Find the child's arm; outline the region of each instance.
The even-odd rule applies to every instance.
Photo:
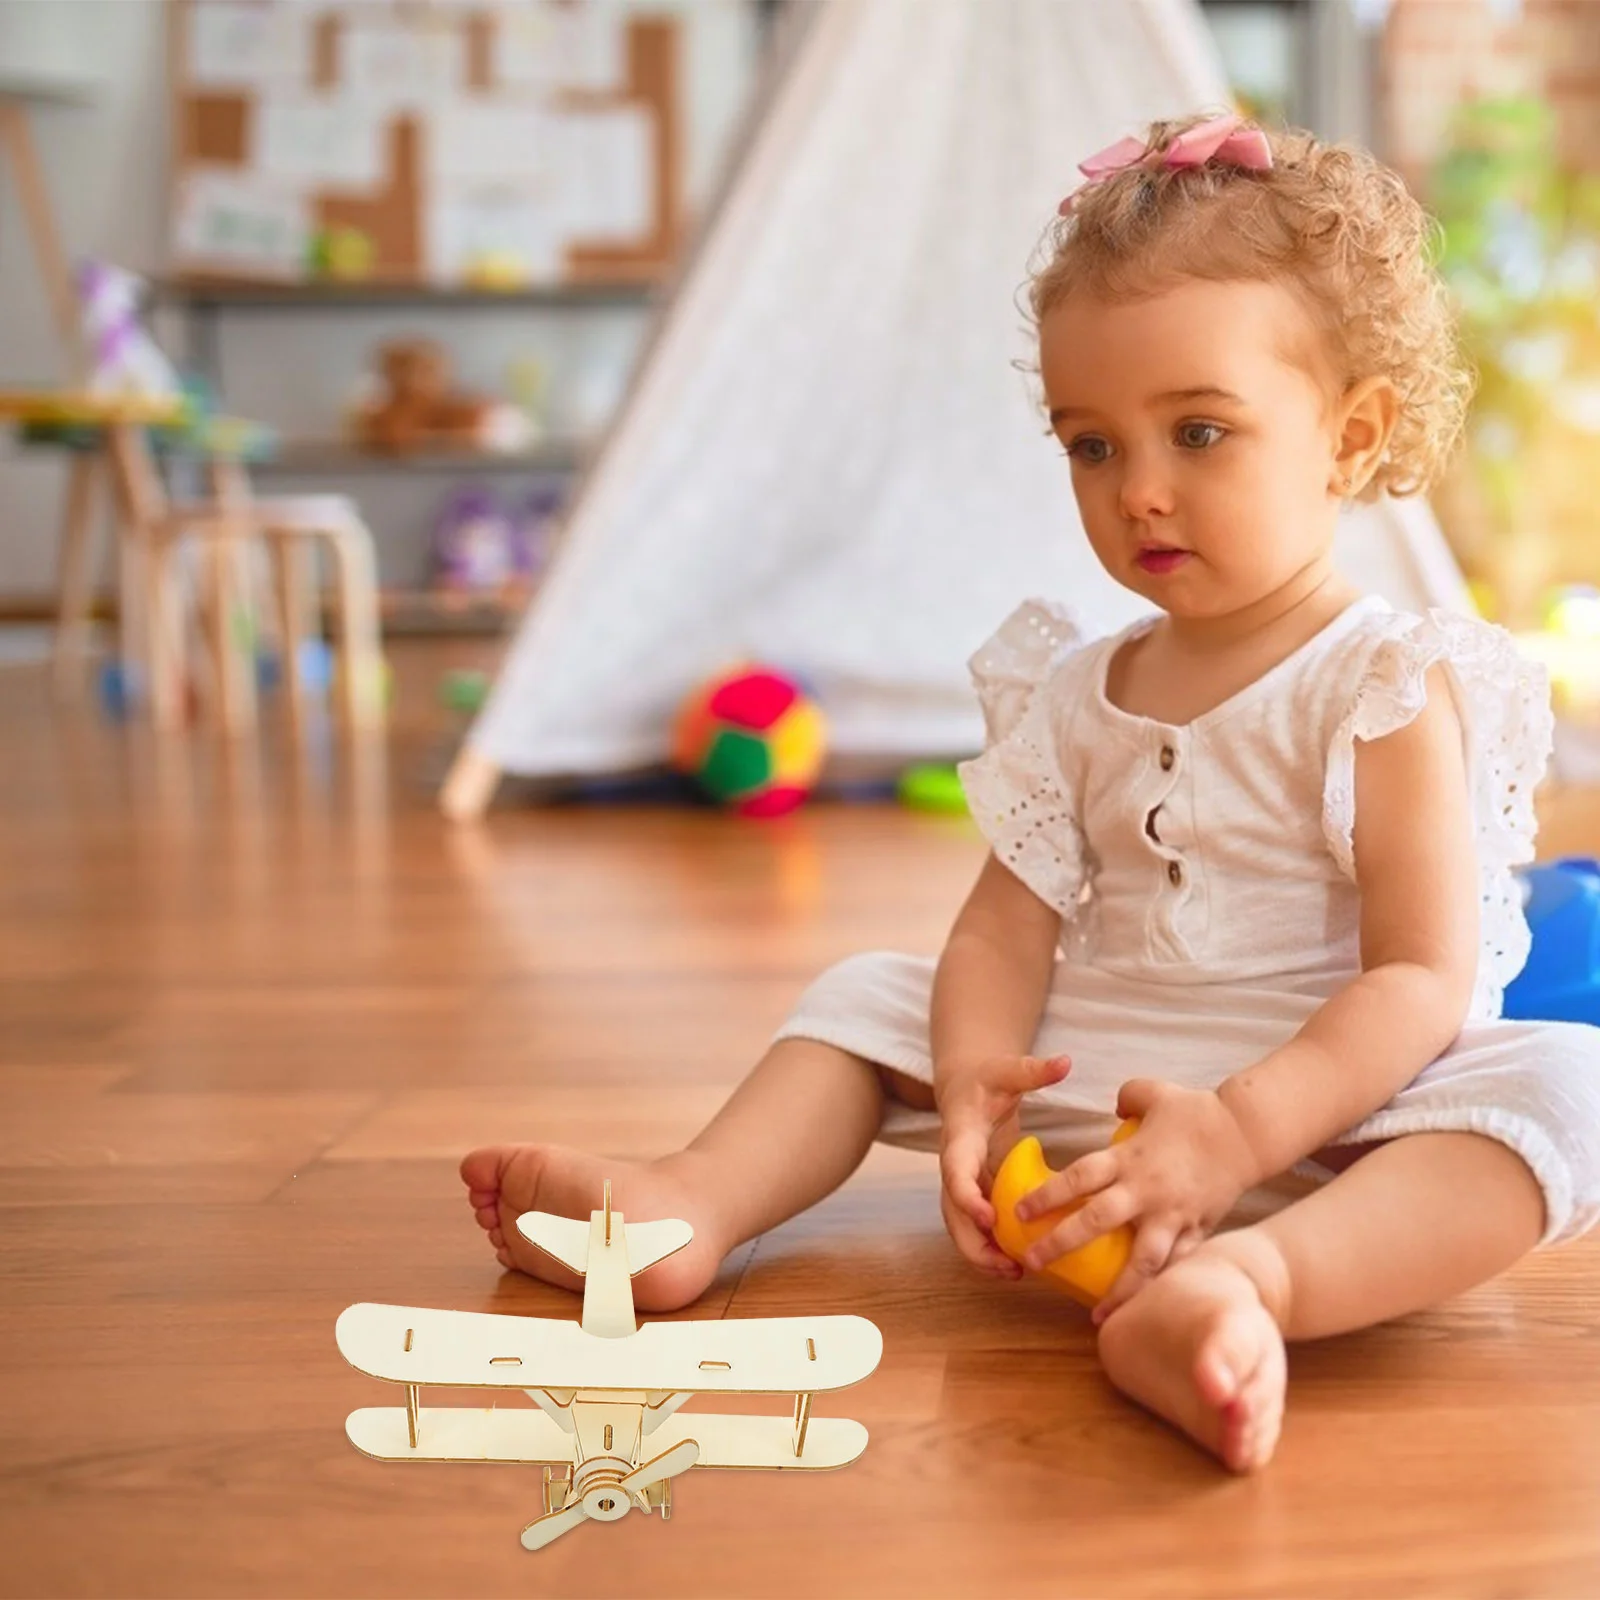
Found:
[[[1381,740],[1356,744],[1354,865],[1361,896],[1361,976],[1323,1005],[1287,1046],[1223,1083],[1219,1095],[1245,1135],[1262,1179],[1283,1171],[1382,1107],[1448,1048],[1459,1032],[1471,999],[1479,956],[1479,887],[1474,830],[1459,721],[1442,667],[1428,673],[1428,703],[1415,720]]]
[[[1139,1080],[1123,1085],[1118,1114],[1142,1119],[1139,1133],[1120,1146],[1084,1157],[1024,1199],[1017,1212],[1024,1221],[1080,1198],[1093,1197],[1032,1249],[1027,1264],[1035,1268],[1126,1222],[1135,1224],[1137,1237],[1129,1270],[1106,1304],[1115,1305],[1164,1265],[1176,1241],[1213,1228],[1244,1190],[1288,1168],[1386,1104],[1454,1041],[1469,1006],[1478,960],[1479,917],[1476,851],[1461,728],[1442,668],[1430,670],[1428,704],[1412,722],[1380,740],[1357,743],[1354,861],[1361,898],[1361,975],[1323,1005],[1290,1042],[1210,1092]]]
[[[930,1018],[935,1094],[944,1125],[941,1157],[946,1223],[958,1246],[973,1264],[1008,1277],[1019,1271],[987,1238],[995,1219],[982,1182],[995,1132],[1014,1119],[1022,1094],[1063,1077],[1065,1061],[1041,1062],[1029,1056],[1052,979],[1061,917],[991,854],[957,919],[940,958],[933,987]]]

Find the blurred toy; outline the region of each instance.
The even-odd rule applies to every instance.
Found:
[[[899,802],[911,809],[947,814],[968,815],[968,805],[956,768],[949,765],[929,764],[910,767],[900,777],[896,789]]]
[[[536,356],[522,355],[510,361],[507,367],[507,390],[511,399],[528,420],[536,438],[545,432],[548,376],[545,365]]]
[[[1003,1251],[1020,1264],[1028,1248],[1084,1203],[1078,1202],[1025,1223],[1016,1219],[1016,1204],[1055,1174],[1045,1161],[1039,1139],[1027,1136],[1011,1149],[994,1177],[990,1198],[996,1214],[993,1238]],[[1109,1292],[1130,1257],[1134,1233],[1126,1224],[1054,1260],[1041,1274],[1090,1309]],[[1113,1146],[1132,1136],[1140,1124],[1134,1118],[1121,1123],[1110,1142]]]
[[[298,664],[301,683],[306,691],[315,694],[324,694],[333,686],[334,656],[326,641],[320,637],[314,636],[300,640],[297,650]]]
[[[379,701],[384,708],[393,709],[397,699],[396,681],[391,662],[386,656],[381,656],[376,663]],[[332,667],[329,687],[333,698],[337,699],[342,696],[342,667],[339,658],[331,653]]]
[[[275,650],[262,649],[257,652],[255,659],[257,689],[263,693],[275,692],[283,682],[283,659]]]
[[[313,273],[337,279],[358,281],[370,277],[375,257],[375,248],[372,238],[362,230],[346,225],[339,225],[319,230],[312,239],[309,265]]]
[[[1504,991],[1503,1015],[1510,1019],[1560,1021],[1600,1024],[1600,863],[1591,858],[1568,858],[1527,868],[1520,874],[1524,887],[1526,913],[1532,935],[1532,949],[1522,972]]]
[[[469,258],[463,268],[463,280],[472,287],[496,291],[513,291],[526,285],[531,280],[531,272],[525,259],[514,251],[504,250],[483,250]]]
[[[377,398],[358,408],[354,421],[355,436],[368,448],[398,455],[439,446],[502,452],[526,448],[532,426],[517,407],[451,388],[449,360],[441,345],[426,339],[389,342],[378,350],[382,384]]]
[[[493,491],[475,484],[455,488],[441,510],[432,538],[432,563],[435,582],[444,589],[472,593],[498,592],[510,586],[518,575],[514,525]]]
[[[490,682],[487,672],[477,669],[453,669],[444,675],[439,684],[439,700],[446,709],[473,716],[481,709],[489,694]]]
[[[118,722],[127,721],[137,713],[146,698],[145,684],[138,669],[121,660],[109,659],[101,662],[97,677],[97,686],[102,709],[111,720]],[[192,676],[186,676],[181,687],[182,714],[189,723],[199,721],[202,709],[200,687]]]
[[[297,652],[301,686],[306,695],[336,697],[340,689],[340,666],[338,658],[325,639],[315,636],[301,639]],[[382,705],[392,707],[395,701],[395,681],[391,664],[385,656],[377,662]]]
[[[138,306],[144,281],[137,275],[105,262],[86,260],[77,269],[77,285],[83,308],[83,335],[91,358],[88,392],[98,395],[133,395],[157,398],[177,398],[181,388],[175,369],[141,325]]]
[[[127,720],[138,701],[137,687],[128,669],[121,660],[111,659],[101,662],[97,677],[97,685],[102,708],[111,719],[118,721]]]
[[[705,794],[745,816],[773,817],[795,810],[814,787],[826,752],[826,723],[819,706],[789,677],[768,667],[743,665],[718,676],[687,698],[674,729],[673,765],[695,779]]]
[[[183,375],[178,390],[158,396],[127,393],[95,395],[70,391],[7,391],[0,399],[0,409],[17,421],[24,442],[85,451],[101,448],[106,427],[114,421],[145,424],[148,444],[158,455],[249,461],[271,458],[279,440],[274,429],[247,419],[221,414],[211,388],[194,375]]]

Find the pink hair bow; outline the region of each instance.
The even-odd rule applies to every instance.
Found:
[[[1059,215],[1069,215],[1084,192],[1117,173],[1135,165],[1175,171],[1200,166],[1214,159],[1245,170],[1268,171],[1273,164],[1270,146],[1264,133],[1258,128],[1244,126],[1243,117],[1229,113],[1198,123],[1175,137],[1164,149],[1155,152],[1139,137],[1126,136],[1078,165],[1086,181],[1059,203]]]

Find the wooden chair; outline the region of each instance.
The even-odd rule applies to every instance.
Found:
[[[184,718],[191,630],[208,635],[220,721],[231,730],[252,725],[256,709],[256,666],[251,648],[237,636],[236,620],[250,608],[245,562],[252,546],[264,546],[272,564],[290,714],[298,724],[304,712],[301,644],[307,636],[308,560],[319,546],[329,556],[337,599],[337,654],[342,705],[352,729],[381,726],[384,708],[374,545],[353,501],[340,494],[254,498],[244,469],[236,462],[212,462],[213,496],[193,503],[170,502],[140,427],[114,422],[108,430],[108,450],[122,523],[122,588],[128,655],[148,676],[153,719],[162,728],[178,726]],[[201,550],[206,603],[190,615],[179,555],[190,544]]]

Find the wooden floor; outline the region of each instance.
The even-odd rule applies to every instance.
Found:
[[[333,1321],[352,1300],[569,1315],[574,1302],[497,1268],[462,1199],[453,1166],[474,1141],[538,1136],[595,1144],[623,1158],[653,1153],[690,1133],[756,1055],[798,989],[823,963],[864,946],[933,950],[981,855],[967,827],[884,808],[821,808],[771,827],[682,812],[510,811],[479,831],[451,831],[430,808],[451,731],[429,713],[431,663],[407,657],[397,737],[362,764],[325,739],[290,760],[279,740],[232,753],[202,735],[168,752],[93,715],[54,714],[34,670],[0,670],[0,1593],[15,1595],[813,1595],[1600,1595],[1600,1246],[1580,1243],[1426,1317],[1293,1354],[1291,1419],[1275,1466],[1237,1482],[1107,1390],[1084,1317],[1047,1292],[990,1287],[967,1273],[941,1233],[931,1166],[886,1151],[830,1203],[739,1252],[694,1315],[860,1312],[884,1330],[884,1364],[866,1384],[817,1407],[865,1420],[873,1441],[857,1465],[813,1480],[701,1472],[679,1482],[676,1517],[584,1527],[537,1556],[516,1541],[538,1503],[537,1473],[504,1467],[380,1465],[355,1453],[341,1426],[350,1408],[394,1400],[337,1356]],[[1600,806],[1568,795],[1551,808],[1555,848],[1600,847]]]

